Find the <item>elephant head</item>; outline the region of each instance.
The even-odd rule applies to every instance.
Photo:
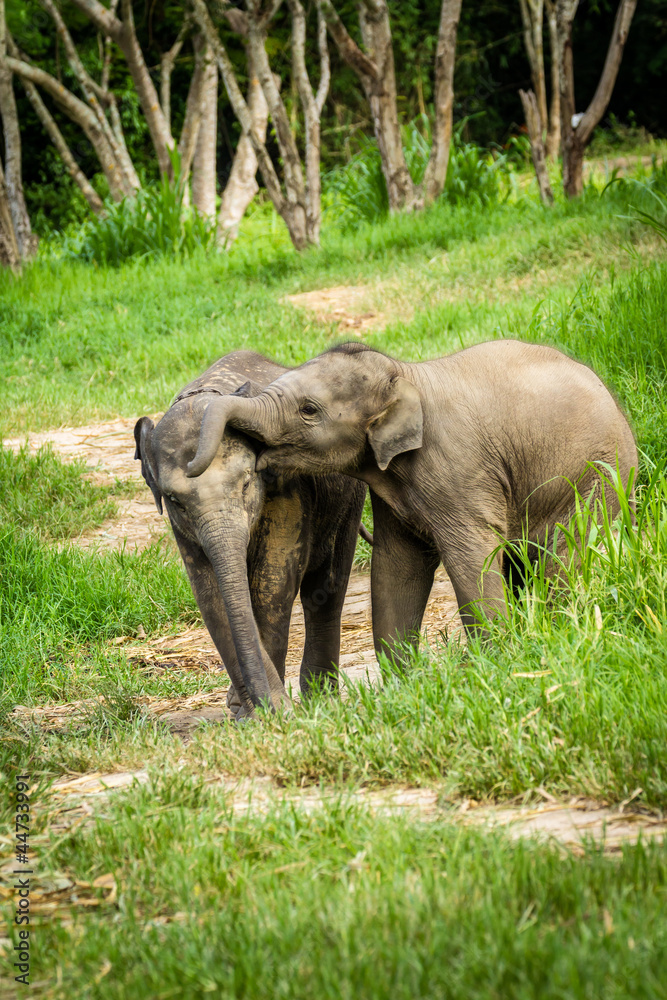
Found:
[[[196,481],[187,476],[186,469],[197,449],[202,421],[212,402],[226,397],[203,393],[177,402],[155,427],[148,417],[140,418],[135,427],[136,457],[141,459],[143,475],[152,491],[159,511],[164,501],[194,589],[197,581],[197,562],[203,551],[215,576],[210,578],[214,588],[216,580],[220,592],[211,597],[209,606],[221,596],[241,676],[230,674],[240,697],[255,704],[280,702],[284,693],[273,690],[267,676],[266,661],[253,613],[247,573],[247,556],[252,527],[261,513],[266,487],[262,476],[255,474],[256,449],[248,438],[232,431],[219,441],[206,469]],[[196,594],[209,631],[214,635],[216,615],[213,611],[207,620],[206,603]],[[207,582],[201,592],[211,591],[211,583]]]
[[[267,445],[258,455],[256,467],[258,471],[269,466],[276,471],[316,475],[337,472],[354,474],[371,462],[383,472],[397,455],[421,447],[423,427],[422,403],[417,387],[401,374],[400,364],[381,354],[356,343],[335,348],[278,378],[255,397],[226,396],[214,400],[205,413],[196,455],[187,468],[187,477],[198,477],[204,474],[214,459],[227,426],[242,430]]]

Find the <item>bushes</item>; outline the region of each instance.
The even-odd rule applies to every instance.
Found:
[[[184,205],[185,186],[177,179],[172,185],[164,175],[157,185],[140,190],[134,198],[127,198],[118,203],[107,202],[105,215],[88,222],[77,236],[66,248],[66,256],[117,266],[130,258],[156,258],[164,256],[189,256],[198,249],[209,250],[215,243],[215,225],[200,215],[196,209],[187,209]]]
[[[338,222],[345,230],[362,222],[374,222],[386,216],[389,210],[388,194],[382,170],[380,154],[375,140],[362,135],[359,141],[359,148],[347,165],[332,170],[324,179],[324,207],[329,219]],[[445,191],[440,198],[452,204],[466,204],[480,206],[497,203],[505,198],[510,189],[510,179],[514,167],[508,154],[493,152],[463,141],[462,132],[466,121],[461,121],[453,133]],[[406,163],[414,182],[418,184],[422,181],[430,153],[431,145],[428,119],[424,115],[403,128],[403,144]]]

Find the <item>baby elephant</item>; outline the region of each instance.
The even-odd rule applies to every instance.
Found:
[[[188,478],[185,469],[197,451],[203,416],[212,402],[233,393],[238,396],[254,395],[288,370],[251,351],[228,353],[182,391],[157,426],[145,416],[135,426],[136,456],[161,514],[163,499],[203,619],[234,684],[228,702],[238,719],[251,714],[257,705],[290,705],[284,686],[290,615],[298,592],[304,607],[306,636],[300,678],[303,693],[322,682],[334,687],[340,644],[340,619],[366,492],[364,485],[338,473],[316,479],[306,476],[277,476],[255,472],[259,443],[231,430],[220,439],[205,474],[196,479]]]
[[[505,578],[512,576],[510,563],[499,549],[500,540],[526,537],[535,557],[559,523],[567,522],[575,510],[575,483],[583,496],[604,490],[599,462],[617,467],[625,484],[637,466],[637,452],[630,427],[615,401],[594,372],[550,347],[506,340],[480,344],[441,359],[414,364],[399,362],[358,343],[338,347],[281,376],[254,399],[216,399],[206,415],[196,456],[186,474],[196,477],[205,472],[227,426],[259,437],[267,446],[255,466],[286,474],[317,474],[344,472],[370,485],[374,517],[374,543],[371,574],[373,625],[378,648],[396,636],[418,633],[436,566],[441,559],[453,585],[464,624],[470,633],[484,632],[486,616],[505,611]],[[609,490],[610,510],[618,511],[618,497]]]

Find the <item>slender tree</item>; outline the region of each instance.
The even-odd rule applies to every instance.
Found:
[[[22,187],[21,142],[17,109],[13,86],[12,60],[8,56],[8,34],[6,24],[4,0],[0,0],[0,114],[4,136],[4,168],[0,196],[8,209],[9,217],[1,219],[5,251],[4,255],[11,266],[16,266],[15,255],[20,259],[29,257],[34,251],[35,243]]]
[[[256,74],[273,124],[281,158],[282,184],[247,102],[242,93],[230,58],[203,0],[192,0],[194,16],[214,54],[232,106],[243,132],[252,145],[267,192],[278,212],[285,221],[294,246],[299,250],[319,242],[320,210],[319,145],[319,120],[324,99],[320,90],[315,96],[307,72],[303,53],[305,14],[298,0],[288,3],[292,14],[292,45],[294,73],[305,120],[305,170],[280,90],[271,68],[266,48],[268,26],[281,4],[281,0],[274,0],[264,12],[258,0],[247,0],[244,14],[244,24],[247,31],[248,60]],[[318,36],[322,66],[327,65],[326,77],[328,89],[328,58],[322,51],[322,44],[326,50],[326,34],[320,30]],[[317,2],[318,18],[322,14]]]
[[[561,109],[562,148],[563,162],[563,183],[566,196],[573,197],[580,195],[583,189],[583,162],[585,149],[590,142],[594,130],[601,119],[609,103],[620,65],[631,22],[635,11],[637,0],[620,0],[617,11],[603,69],[594,94],[585,112],[577,115],[575,102],[572,42],[572,28],[578,5],[578,0],[556,0],[556,17],[558,40],[557,52]]]
[[[320,0],[329,31],[337,46],[342,59],[353,69],[359,78],[368,102],[388,193],[390,209],[394,211],[412,210],[437,198],[444,188],[448,165],[452,126],[454,61],[461,0],[442,0],[434,74],[435,114],[432,129],[432,147],[422,186],[415,185],[408,170],[402,145],[397,99],[395,71],[389,10],[386,0],[360,0],[357,6],[364,50],[353,40],[331,0]]]

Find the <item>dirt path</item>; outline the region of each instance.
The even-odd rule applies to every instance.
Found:
[[[317,321],[323,323],[337,323],[340,332],[350,333],[360,337],[367,331],[384,327],[387,322],[387,316],[375,305],[373,288],[365,286],[337,286],[290,295],[284,299],[296,308],[304,309],[315,314]]]
[[[537,789],[545,801],[537,804],[504,806],[480,805],[466,800],[456,807],[441,801],[441,789],[392,786],[384,789],[365,789],[344,793],[344,797],[378,814],[391,815],[405,814],[416,820],[427,821],[441,820],[469,827],[505,830],[512,839],[531,837],[544,841],[555,841],[575,853],[583,853],[585,840],[595,839],[607,853],[618,852],[624,843],[635,843],[640,838],[662,840],[667,832],[667,821],[663,816],[636,809],[629,803],[614,807],[581,798],[560,802]],[[146,783],[150,778],[145,770],[111,774],[96,773],[56,782],[52,789],[54,804],[52,830],[68,829],[75,823],[85,822],[94,815],[96,807],[115,791]],[[308,812],[321,808],[331,801],[340,799],[340,790],[326,792],[321,788],[281,789],[268,778],[237,780],[228,776],[217,776],[209,779],[210,784],[225,788],[228,803],[236,815],[264,814],[280,803],[289,802]]]

